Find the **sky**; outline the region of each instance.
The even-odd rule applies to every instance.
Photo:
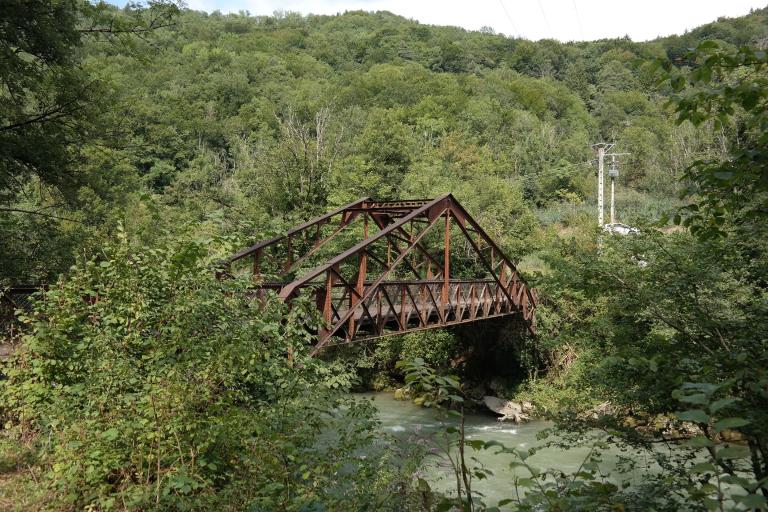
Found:
[[[715,20],[722,16],[732,17],[746,15],[751,8],[765,8],[767,0],[492,0],[471,0],[465,1],[441,0],[185,0],[189,8],[210,12],[218,10],[224,13],[246,11],[254,15],[270,15],[277,11],[323,14],[337,14],[348,10],[387,11],[427,24],[459,26],[473,31],[489,26],[498,33],[535,40],[549,37],[561,41],[586,40],[627,36],[636,41],[643,41],[666,35],[677,34]],[[123,4],[122,0],[112,0],[116,3]]]

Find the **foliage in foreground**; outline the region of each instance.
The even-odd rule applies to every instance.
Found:
[[[41,298],[33,315],[26,319],[31,330],[19,355],[4,370],[9,378],[2,383],[3,413],[13,432],[31,446],[32,470],[40,481],[38,507],[61,510],[84,509],[175,509],[262,510],[339,509],[343,503],[358,509],[402,509],[408,496],[406,461],[384,438],[374,442],[374,410],[370,403],[343,398],[352,380],[346,369],[307,357],[307,324],[312,324],[311,308],[299,306],[289,311],[277,301],[253,302],[244,293],[246,282],[215,280],[206,259],[210,244],[187,241],[173,242],[154,249],[134,250],[123,233],[99,261],[83,262]]]
[[[719,161],[696,161],[686,172],[688,203],[676,220],[691,229],[667,235],[650,226],[626,238],[605,236],[596,244],[593,240],[563,244],[560,252],[547,255],[554,272],[544,280],[546,289],[558,291],[549,296],[553,319],[564,319],[552,340],[575,348],[582,360],[572,386],[582,386],[611,403],[614,410],[592,422],[572,414],[560,419],[563,426],[580,433],[590,426],[607,430],[619,440],[647,449],[687,437],[686,445],[699,450],[697,459],[675,467],[660,463],[665,472],[679,476],[668,486],[699,506],[710,510],[765,508],[768,497],[768,342],[764,327],[768,321],[766,278],[768,267],[765,197],[765,118],[766,78],[765,52],[747,48],[732,50],[707,42],[688,55],[698,67],[686,73],[664,75],[682,95],[675,100],[680,119],[729,125],[741,134]],[[581,312],[577,321],[571,321],[573,311]]]
[[[679,419],[710,425],[702,428],[703,434],[683,443],[674,443],[662,438],[663,444],[626,436],[620,427],[612,428],[609,421],[591,424],[580,421],[541,431],[538,445],[525,448],[468,436],[465,432],[464,396],[459,381],[434,369],[418,358],[397,363],[406,373],[407,386],[425,405],[437,408],[443,428],[425,440],[432,456],[427,463],[448,469],[456,491],[444,495],[433,491],[428,481],[418,478],[418,488],[436,510],[493,511],[510,508],[521,511],[694,511],[715,510],[739,511],[764,508],[766,501],[760,493],[765,479],[750,466],[748,448],[723,440],[725,430],[738,430],[752,437],[760,427],[742,429],[752,424],[751,420],[730,416],[741,398],[723,395],[724,386],[687,383],[672,395],[682,403],[694,404],[712,413],[712,419],[702,410],[696,409],[680,412]],[[483,493],[473,489],[476,482],[493,476],[493,472],[483,466],[473,453],[487,450],[507,460],[512,472],[511,480],[504,482],[501,475],[495,476],[497,489],[506,489],[507,496],[494,505],[486,503]],[[532,457],[542,450],[568,451],[574,449],[586,449],[584,458],[574,471],[565,471],[560,467],[537,467]]]
[[[159,231],[189,220],[199,222],[202,233],[281,231],[326,210],[366,195],[379,199],[435,196],[452,191],[511,257],[522,258],[542,248],[534,213],[555,231],[582,227],[595,199],[589,143],[614,140],[627,153],[617,185],[620,220],[631,223],[674,205],[678,178],[693,160],[719,160],[738,131],[729,126],[717,131],[710,125],[675,127],[672,113],[663,105],[674,89],[656,84],[647,61],[663,55],[682,65],[685,49],[707,38],[719,38],[726,47],[758,43],[766,37],[765,8],[740,19],[724,19],[681,36],[638,44],[625,38],[581,43],[534,42],[491,33],[422,25],[387,12],[347,12],[336,17],[282,13],[272,16],[194,12],[173,1],[131,2],[122,9],[97,0],[6,0],[0,3],[0,18],[9,22],[0,31],[0,68],[5,81],[0,96],[0,232],[0,280],[4,284],[54,281],[79,255],[94,256],[119,221],[150,243]]]

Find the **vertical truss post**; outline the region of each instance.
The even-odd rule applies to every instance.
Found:
[[[368,254],[367,250],[363,250],[359,255],[358,260],[357,280],[356,280],[354,293],[350,290],[350,308],[355,309],[364,293],[364,289],[367,272],[367,268]],[[368,216],[365,212],[364,217],[363,235],[364,239],[368,239]],[[351,336],[354,336],[355,330],[355,318],[353,314],[349,321],[349,331]]]
[[[400,306],[400,322],[401,330],[407,330],[406,322],[407,318],[406,313],[406,299],[408,283],[404,283],[400,285],[401,289]]]
[[[331,324],[333,312],[332,295],[333,286],[335,281],[335,272],[339,271],[337,265],[327,271],[324,291],[325,295],[323,299],[322,309],[323,315],[323,320],[325,324],[320,330],[323,335],[327,334],[328,330],[326,326],[330,326]]]
[[[446,320],[448,312],[449,292],[450,260],[450,222],[451,220],[450,209],[446,209],[445,216],[444,254],[443,271],[443,284],[441,298],[441,306],[443,317]]]
[[[471,282],[470,289],[470,308],[471,306],[470,315],[470,320],[474,320],[476,316],[477,307],[477,303],[476,284]]]
[[[418,278],[418,263],[416,259],[416,254],[415,252],[411,254],[410,260],[411,262],[411,267],[415,269],[414,272],[416,272]],[[414,235],[414,222],[409,223],[410,228],[410,232],[408,236],[409,245],[413,245]]]
[[[422,282],[419,286],[419,298],[420,306],[419,304],[420,312],[420,317],[422,325],[426,326],[429,319],[430,314],[427,310],[427,296],[428,290],[426,289],[427,285]]]

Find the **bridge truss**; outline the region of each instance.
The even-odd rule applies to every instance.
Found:
[[[535,332],[536,295],[519,274],[515,266],[451,194],[430,200],[375,201],[369,198],[360,199],[291,229],[283,235],[262,241],[233,255],[224,261],[224,275],[249,273],[254,281],[254,297],[259,298],[272,291],[288,304],[298,296],[308,296],[316,305],[324,321],[312,354],[332,345],[357,342],[389,335],[444,327],[498,317],[517,316],[531,333]]]

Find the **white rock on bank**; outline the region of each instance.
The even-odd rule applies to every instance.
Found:
[[[483,396],[483,403],[492,411],[500,415],[499,421],[512,421],[516,423],[520,423],[530,419],[526,413],[530,412],[533,407],[531,403],[525,401],[520,403],[502,399],[492,396]]]

